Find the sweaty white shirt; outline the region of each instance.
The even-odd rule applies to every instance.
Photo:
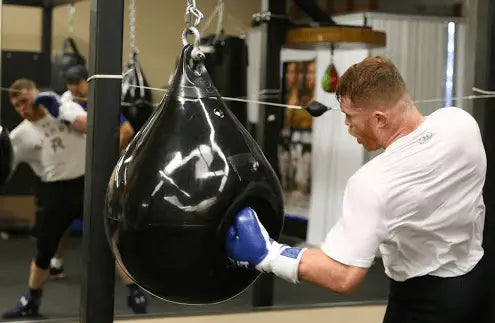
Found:
[[[48,182],[73,179],[84,175],[85,171],[85,159],[86,135],[76,131],[70,126],[47,113],[45,117],[35,122],[24,120],[10,133],[10,137],[14,152],[14,169],[20,162],[26,162],[33,170],[36,175],[40,177],[42,181]],[[81,108],[81,114],[85,114],[84,110]]]
[[[330,257],[346,265],[369,268],[378,250],[382,256],[386,274],[395,281],[403,281],[410,278],[427,274],[442,277],[452,277],[466,274],[476,265],[483,255],[482,240],[485,212],[482,194],[486,170],[486,157],[478,125],[468,113],[458,108],[441,108],[428,116],[416,130],[392,143],[384,152],[360,168],[348,181],[344,195],[342,216],[328,234],[320,249]]]

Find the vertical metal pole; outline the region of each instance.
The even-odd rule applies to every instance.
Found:
[[[3,64],[2,59],[2,52],[1,48],[2,40],[2,36],[3,12],[3,2],[4,1],[0,0],[0,87],[2,87],[3,86],[2,81],[3,70],[2,69]],[[0,123],[3,119],[2,112],[2,95],[0,95]],[[2,123],[2,127],[6,125]]]
[[[51,75],[51,61],[52,39],[52,12],[53,8],[50,6],[44,6],[42,9],[42,26],[41,49],[42,55],[41,53],[42,60],[46,66],[44,70],[44,79],[42,80],[43,84],[38,84],[43,87],[47,87],[50,85]]]
[[[483,193],[486,210],[483,244],[485,261],[486,283],[490,288],[490,297],[486,301],[484,308],[487,312],[483,322],[494,322],[495,318],[495,279],[492,273],[495,271],[495,220],[493,216],[495,215],[495,201],[493,197],[495,193],[495,129],[493,126],[493,120],[495,120],[495,110],[493,107],[495,103],[495,99],[473,100],[473,114],[478,122],[482,132],[484,145],[487,157],[487,174]],[[478,0],[477,17],[476,47],[474,77],[474,86],[480,88],[492,90],[495,89],[495,26],[493,22],[495,18],[495,2],[488,0]]]
[[[287,21],[282,19],[272,19],[267,23],[266,48],[262,70],[265,72],[263,76],[261,82],[266,89],[280,89],[280,72],[281,66],[280,57],[280,53],[282,46],[285,42],[285,35],[287,27]],[[282,110],[277,108],[261,106],[256,138],[265,155],[277,174],[279,174],[278,161],[278,140],[280,133],[282,120]],[[252,304],[254,307],[273,306],[274,290],[274,276],[262,275],[253,286]],[[273,15],[285,15],[285,0],[262,0],[262,11],[269,11]],[[274,102],[280,100],[268,100]]]
[[[109,178],[118,158],[119,150],[119,126],[121,79],[102,79],[96,78],[89,82],[87,144],[83,240],[83,274],[81,300],[81,322],[98,323],[109,323],[113,322],[115,264],[105,235],[103,217],[104,201]],[[90,75],[105,74],[122,74],[123,9],[125,3],[121,0],[90,0],[90,42],[89,71]]]

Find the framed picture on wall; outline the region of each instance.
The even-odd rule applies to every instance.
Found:
[[[283,127],[281,133],[278,152],[281,186],[283,187],[286,215],[308,218],[308,214],[311,189],[311,168],[312,118],[306,111],[294,109],[286,109],[285,111]],[[288,61],[283,64],[282,85],[282,97],[284,103],[291,105],[305,106],[315,98],[316,60],[309,61]]]

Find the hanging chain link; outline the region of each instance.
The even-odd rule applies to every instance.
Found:
[[[70,7],[69,5],[68,22],[68,35],[69,37],[72,36],[74,29],[74,19],[76,10],[75,5],[74,3],[71,3]]]
[[[136,11],[135,0],[130,0],[129,7],[129,44],[130,42],[129,60],[132,62],[134,59],[134,55],[137,51],[136,46]]]
[[[197,27],[201,21],[201,20],[204,16],[202,12],[196,7],[196,1],[194,0],[186,0],[187,3],[185,15],[185,20],[187,27]]]
[[[182,37],[183,45],[187,46],[189,43],[187,39],[188,34],[192,34],[194,37],[193,49],[191,53],[191,57],[195,61],[200,61],[205,58],[205,54],[199,49],[200,39],[200,34],[197,28],[201,20],[204,16],[202,12],[196,7],[196,0],[186,0],[186,8],[185,17],[186,27],[182,33]]]

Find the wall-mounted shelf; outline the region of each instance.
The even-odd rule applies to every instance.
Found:
[[[83,0],[3,0],[3,4],[6,5],[32,6],[37,7],[51,8],[76,2],[81,1]]]
[[[345,26],[338,25],[336,26],[314,27],[299,27],[289,29],[286,34],[286,42],[285,46],[291,48],[308,48],[329,47],[333,44],[335,48],[371,48],[382,47],[386,45],[386,35],[384,32],[372,30],[371,28],[367,27]]]

